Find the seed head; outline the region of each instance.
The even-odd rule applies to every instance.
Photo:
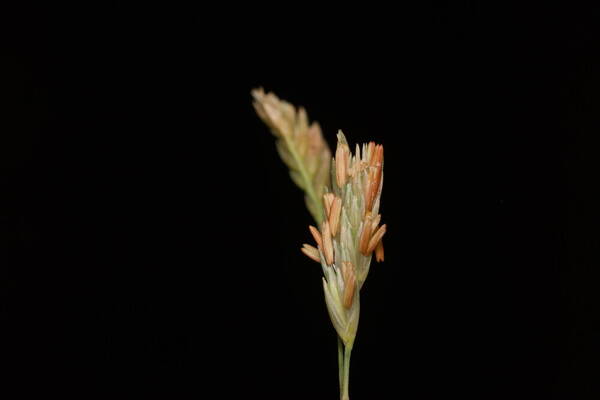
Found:
[[[360,238],[359,244],[359,248],[360,252],[364,255],[368,255],[367,251],[373,228],[371,215],[369,212],[365,217],[363,225],[363,229]]]
[[[326,261],[328,265],[332,265],[334,262],[334,252],[333,245],[329,223],[328,221],[324,221],[322,229],[322,235],[323,251]]]
[[[345,185],[348,173],[349,149],[347,145],[338,145],[336,152],[335,160],[336,170],[336,178],[338,187],[342,187]]]
[[[342,275],[344,283],[343,300],[343,305],[346,309],[350,309],[352,305],[354,294],[356,287],[356,279],[353,268],[352,263],[348,262],[342,262]]]
[[[327,193],[323,195],[323,200],[325,211],[325,218],[328,219],[331,212],[331,207],[332,207],[335,196],[333,193]]]
[[[369,254],[374,251],[376,247],[379,243],[386,231],[386,224],[384,224],[374,233],[369,242],[369,244],[367,249],[367,253]]]
[[[341,198],[336,196],[333,201],[330,212],[329,217],[329,223],[331,230],[331,234],[333,238],[337,235],[342,206],[342,202]]]
[[[385,232],[386,226],[380,227],[381,216],[379,212],[380,200],[383,178],[383,146],[372,142],[357,146],[354,154],[350,153],[350,148],[341,130],[338,134],[338,144],[332,164],[332,193],[327,196],[325,207],[328,211],[326,217],[329,222],[335,253],[334,264],[339,265],[340,261],[352,261],[358,290],[362,287],[370,268],[371,257]],[[341,202],[341,211],[338,219],[335,202],[338,197]],[[375,254],[376,259],[383,260],[382,249]]]

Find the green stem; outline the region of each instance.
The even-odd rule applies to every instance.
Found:
[[[344,362],[343,385],[342,400],[349,400],[349,378],[350,360],[351,356],[352,346],[345,346]]]

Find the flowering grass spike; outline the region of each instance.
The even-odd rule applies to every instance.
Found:
[[[319,227],[308,226],[316,246],[304,244],[301,250],[307,256],[321,265],[323,273],[323,287],[326,306],[331,320],[338,336],[338,352],[340,395],[342,400],[349,400],[349,376],[350,358],[357,331],[360,311],[360,291],[368,275],[373,254],[378,262],[384,261],[383,237],[387,228],[385,224],[381,225],[380,203],[383,181],[383,146],[372,142],[357,146],[353,155],[344,135],[340,130],[337,136],[338,140],[334,159],[328,161],[331,165],[317,167],[319,172],[328,171],[331,176],[329,182],[321,177],[317,180],[306,181],[300,186],[306,190],[307,184],[312,182],[314,195],[321,193],[318,205],[312,204],[313,199],[307,190],[307,203]],[[295,125],[289,121],[306,120],[303,108],[296,112],[294,107],[277,99],[274,95],[254,90],[256,111],[277,135]],[[315,144],[311,154],[313,161],[330,154],[318,130],[319,135],[312,138]],[[288,165],[285,155],[281,156],[293,173],[299,164],[298,160]],[[319,181],[322,186],[315,186]],[[322,214],[314,215],[319,210]],[[283,144],[289,147],[289,142]]]

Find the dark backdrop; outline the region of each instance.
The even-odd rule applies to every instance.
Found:
[[[385,181],[382,202],[383,221],[388,224],[385,264],[374,264],[362,295],[362,317],[352,359],[351,392],[353,399],[380,398],[598,398],[599,351],[597,142],[600,81],[591,24],[595,13],[554,8],[483,8],[466,3],[449,7],[401,7],[395,10],[302,9],[280,10],[190,8],[112,5],[18,9],[2,12],[3,37],[1,86],[0,179],[2,362],[10,370],[5,380],[20,390],[89,397],[102,393],[190,398],[334,398],[338,395],[335,335],[324,308],[319,268],[300,253],[311,218],[275,151],[273,138],[252,111],[249,90],[260,85],[307,109],[311,118],[318,120],[331,147],[340,127],[352,143],[374,140],[385,145]]]

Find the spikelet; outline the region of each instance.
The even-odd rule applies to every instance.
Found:
[[[319,124],[315,122],[309,124],[307,114],[303,107],[295,108],[292,104],[279,99],[274,93],[265,93],[262,88],[252,90],[253,105],[258,115],[269,128],[277,140],[276,145],[279,155],[289,169],[291,178],[305,193],[305,201],[308,209],[319,224],[323,221],[324,215],[323,211],[322,196],[329,184],[330,174],[330,161],[331,153],[326,142],[323,138]]]

